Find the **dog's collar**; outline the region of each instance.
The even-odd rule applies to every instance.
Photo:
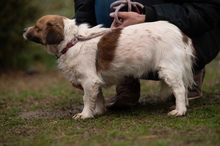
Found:
[[[70,48],[73,46],[79,41],[77,37],[75,35],[74,39],[70,40],[72,41],[68,43],[67,44],[65,48],[63,48],[61,52],[55,55],[55,58],[58,59],[59,59],[61,55],[65,54],[68,50]]]
[[[72,42],[67,43],[66,47],[62,49],[62,51],[55,55],[56,59],[58,59],[62,56],[61,55],[65,54],[68,50],[70,48],[76,44],[77,42],[82,41],[90,40],[90,39],[98,37],[108,33],[112,31],[113,30],[104,30],[106,31],[97,32],[99,33],[94,33],[88,36],[83,36],[79,35],[75,36],[74,37],[71,41]]]

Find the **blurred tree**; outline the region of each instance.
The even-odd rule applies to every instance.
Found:
[[[6,0],[0,2],[0,17],[1,21],[0,30],[0,45],[1,43],[0,50],[0,72],[10,69],[25,69],[27,66],[27,58],[23,55],[26,53],[24,53],[26,49],[24,44],[25,44],[24,40],[22,36],[22,33],[25,26],[30,20],[34,20],[38,13],[37,8],[32,5],[30,0]]]

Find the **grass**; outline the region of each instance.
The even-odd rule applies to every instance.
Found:
[[[220,136],[220,75],[219,77],[220,55],[210,64],[206,67],[206,75],[203,87],[204,94],[203,98],[190,102],[187,115],[183,117],[174,117],[166,115],[170,106],[174,104],[171,102],[165,102],[158,100],[152,100],[154,96],[158,91],[158,82],[148,81],[141,81],[142,88],[140,104],[133,109],[121,111],[108,111],[102,116],[93,119],[79,120],[73,120],[71,117],[82,110],[83,106],[82,98],[83,92],[73,88],[71,85],[55,67],[55,59],[45,53],[40,45],[34,45],[26,43],[34,50],[33,54],[41,63],[35,62],[27,72],[16,72],[1,74],[0,77],[0,145],[15,146],[27,146],[31,145],[36,146],[61,146],[65,145],[90,146],[131,146],[135,145],[142,146],[183,146],[187,145],[192,146],[219,146]],[[49,14],[54,13],[71,17],[73,8],[72,0],[66,1],[48,0],[34,3],[43,11],[43,14]],[[113,96],[115,92],[114,87],[103,91],[106,98]],[[44,3],[43,6],[38,4]]]
[[[74,120],[70,117],[81,111],[83,106],[82,99],[83,92],[71,87],[70,83],[66,80],[58,70],[54,69],[49,70],[45,69],[33,74],[29,74],[21,72],[6,74],[1,74],[0,79],[0,126],[1,130],[0,137],[0,145],[53,145],[57,146],[66,145],[77,145],[81,146],[88,145],[124,146],[133,145],[165,146],[182,145],[188,145],[215,146],[219,145],[220,135],[219,136],[220,128],[220,78],[218,75],[220,72],[218,69],[220,56],[207,66],[207,70],[203,88],[204,95],[201,99],[191,102],[188,111],[187,116],[179,118],[165,115],[173,103],[160,101],[152,102],[149,99],[158,92],[157,82],[149,81],[141,81],[142,87],[141,99],[142,103],[133,109],[121,111],[107,111],[105,115],[93,119],[79,120]],[[114,87],[104,91],[106,98],[114,95]]]

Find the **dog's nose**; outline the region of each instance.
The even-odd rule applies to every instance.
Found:
[[[26,32],[28,28],[24,28],[23,31],[24,34]]]

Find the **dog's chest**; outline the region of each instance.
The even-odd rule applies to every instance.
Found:
[[[75,62],[74,61],[72,62],[66,59],[60,58],[62,59],[58,61],[58,67],[62,72],[67,79],[73,84],[77,85],[80,84],[80,79],[82,75],[80,72],[80,70],[79,65]]]

